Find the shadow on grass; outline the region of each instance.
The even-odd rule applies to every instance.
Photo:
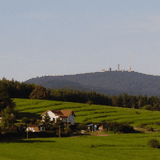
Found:
[[[27,143],[42,142],[55,142],[53,141],[45,139],[48,138],[52,138],[56,136],[52,133],[44,132],[34,132],[36,133],[30,132],[28,134],[28,138],[29,138],[28,140],[27,137],[27,133],[25,132],[26,133],[10,132],[11,133],[0,134],[0,143]],[[31,140],[29,139],[31,138],[44,138],[44,140]]]
[[[114,113],[118,111],[101,111],[103,112],[99,111],[101,112],[96,111],[96,112],[93,113],[95,114],[99,114],[110,113]]]
[[[115,147],[117,145],[113,145],[101,144],[102,145],[97,145],[97,147]]]
[[[41,118],[39,114],[27,112],[17,112],[16,115],[17,120],[18,119],[22,119],[24,117],[33,118],[40,119]]]
[[[29,140],[25,139],[27,140],[15,140],[11,142],[8,143],[37,143],[37,142],[39,143],[43,142],[41,143],[52,143],[56,141],[43,140]]]
[[[63,103],[55,103],[57,104],[53,104],[52,106],[63,105]]]
[[[21,109],[20,111],[30,110],[32,109],[36,109],[39,110],[37,109],[46,108],[50,106],[41,106],[39,107],[34,107]]]
[[[103,147],[115,147],[117,145],[112,145],[103,144],[99,145],[93,145],[89,146],[92,148]]]
[[[137,130],[134,129],[132,132],[129,133],[144,133],[144,132]]]
[[[36,142],[41,143],[52,143],[56,141],[46,140],[37,140],[23,139],[17,138],[13,138],[11,139],[5,139],[1,141],[0,142],[1,143],[38,143]]]

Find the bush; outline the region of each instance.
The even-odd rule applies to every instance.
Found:
[[[154,148],[159,148],[159,141],[155,139],[153,139],[148,142],[149,147]]]
[[[27,117],[23,117],[22,119],[22,123],[26,123],[29,124],[31,122],[29,118]]]
[[[139,127],[142,128],[144,128],[149,125],[144,123],[142,125],[141,123]]]
[[[68,136],[72,134],[74,132],[69,128],[70,127],[64,129],[64,135]]]
[[[87,125],[84,123],[80,123],[77,128],[79,130],[86,130],[87,129]]]
[[[17,125],[18,129],[18,132],[25,132],[25,130],[27,126],[21,123]]]
[[[113,131],[114,133],[118,132],[129,133],[133,133],[134,131],[133,127],[128,124],[115,122],[110,122],[106,124],[106,130],[109,131]]]
[[[160,122],[156,122],[156,125],[160,125]]]
[[[152,106],[150,105],[145,105],[145,107],[144,105],[142,109],[147,110],[151,110],[152,108]]]
[[[77,124],[73,124],[75,125],[70,125],[70,129],[73,131],[76,131],[78,126]]]
[[[154,132],[154,129],[150,126],[149,125],[146,129],[148,130],[146,131],[153,132]]]
[[[151,110],[154,111],[160,111],[160,108],[158,102],[156,105],[155,103]]]
[[[31,118],[30,120],[30,124],[36,124],[36,120],[37,121],[35,118]]]
[[[96,146],[92,145],[89,147],[93,148]]]
[[[93,103],[94,102],[90,100],[86,103],[89,104],[91,106]]]

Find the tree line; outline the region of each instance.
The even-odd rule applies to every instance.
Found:
[[[58,89],[47,89],[44,87],[39,85],[33,84],[28,84],[21,82],[14,81],[13,79],[10,81],[3,78],[0,82],[0,89],[2,89],[6,91],[5,93],[11,98],[21,98],[42,99],[52,100],[63,101],[73,102],[84,103],[88,103],[89,105],[94,104],[122,107],[129,108],[133,108],[138,109],[142,108],[150,110],[160,110],[160,97],[154,96],[152,96],[148,97],[147,95],[141,96],[143,95],[136,95],[138,96],[133,95],[129,95],[126,93],[121,94],[117,95],[107,95],[98,93],[94,91],[88,92],[84,90],[82,91],[74,89],[64,89],[66,88]],[[1,107],[4,108],[3,106],[1,103]]]
[[[9,80],[5,79],[7,78],[2,78],[4,79],[0,80],[0,88],[2,88],[6,91],[10,98],[29,98],[29,96],[34,89],[37,85],[33,84],[25,84],[24,82],[20,82],[13,80],[15,79]]]
[[[146,95],[142,96],[142,95],[135,96],[129,95],[126,93],[121,94],[117,96],[118,95],[111,95],[113,96],[107,95],[106,95],[94,92],[94,91],[89,92],[62,88],[64,89],[51,89],[53,90],[47,89],[41,86],[37,86],[30,95],[30,98],[33,99],[44,99],[62,101],[74,102],[83,103],[88,103],[89,105],[96,104],[102,105],[113,106],[129,108],[142,109],[142,108],[148,110],[160,110],[160,97],[154,96],[149,97]]]

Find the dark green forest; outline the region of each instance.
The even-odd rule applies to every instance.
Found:
[[[67,89],[75,89],[83,91],[84,90],[88,92],[92,91],[96,91],[97,93],[114,95],[119,95],[125,93],[129,95],[135,95],[160,96],[160,76],[158,76],[148,75],[132,71],[133,72],[123,71],[106,71],[104,72],[87,73],[81,74],[72,75],[54,76],[46,76],[29,79],[30,80],[28,80],[24,82],[28,84],[30,83],[40,85],[46,88],[55,89],[61,89],[65,87]]]
[[[68,89],[64,88],[60,89],[47,89],[44,87],[39,85],[33,84],[28,84],[21,82],[15,81],[12,79],[11,81],[4,78],[0,81],[0,91],[3,90],[3,95],[5,90],[6,97],[14,98],[41,99],[53,100],[64,101],[73,102],[84,103],[88,103],[88,105],[97,104],[112,106],[141,109],[152,110],[160,110],[160,97],[156,96],[151,96],[143,95],[145,96],[140,95],[136,96],[125,93],[117,95],[106,95],[98,93],[94,91],[92,91],[88,92],[84,90]],[[5,103],[1,101],[2,97],[0,100],[1,109],[6,107],[2,104]]]

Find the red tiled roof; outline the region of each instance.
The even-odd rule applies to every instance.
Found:
[[[56,116],[59,115],[59,116],[63,116],[63,112],[62,114],[61,110],[51,110]]]
[[[70,116],[73,111],[74,114],[73,110],[60,110],[62,113],[64,117],[66,117]]]
[[[73,113],[75,115],[73,111],[74,110],[48,110],[41,115],[42,117],[45,113],[46,115],[46,112],[50,111],[56,115],[57,117],[57,115],[61,117],[67,117],[71,115]]]

